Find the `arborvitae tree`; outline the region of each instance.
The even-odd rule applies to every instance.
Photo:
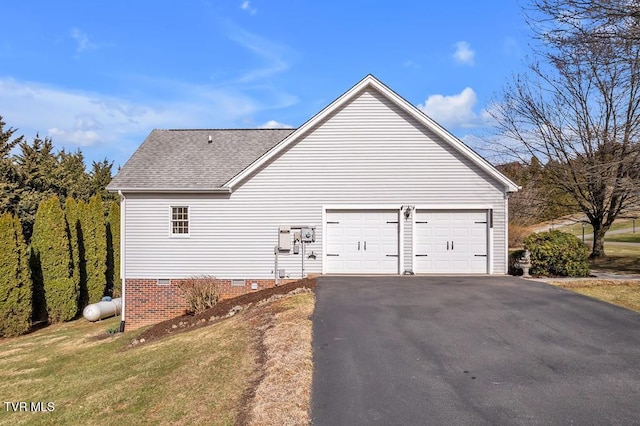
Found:
[[[88,303],[94,303],[99,301],[105,295],[106,285],[107,248],[106,229],[103,204],[100,196],[96,194],[91,199],[89,203],[85,208],[81,219],[82,239],[83,237],[86,268],[88,299]]]
[[[18,219],[10,213],[0,215],[0,267],[0,336],[14,336],[22,334],[28,331],[31,325],[32,305],[32,286],[28,250],[22,235],[22,228]]]
[[[65,201],[65,216],[69,232],[69,236],[72,256],[72,266],[73,270],[72,275],[74,282],[79,289],[79,306],[84,306],[88,300],[86,282],[86,267],[84,249],[83,235],[81,227],[81,217],[85,210],[82,201],[79,202],[70,197]]]
[[[121,297],[121,291],[120,258],[120,205],[116,202],[111,202],[108,215],[106,232],[107,230],[107,285],[114,297]]]
[[[33,272],[41,277],[44,290],[49,322],[56,322],[70,320],[77,314],[79,290],[73,278],[73,267],[71,249],[69,241],[69,233],[60,201],[57,196],[53,196],[40,203],[33,228],[32,245],[34,256],[32,265],[37,270]]]

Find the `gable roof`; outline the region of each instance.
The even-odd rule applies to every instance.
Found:
[[[441,126],[428,116],[370,74],[318,113],[248,167],[223,185],[231,190],[265,164],[270,161],[289,146],[295,143],[313,128],[340,108],[348,103],[364,90],[373,89],[379,92],[419,122],[439,136],[464,156],[473,162],[503,185],[507,192],[516,192],[520,187],[500,172],[490,163]]]
[[[119,190],[133,192],[230,192],[222,186],[226,182],[238,174],[295,130],[293,129],[213,129],[191,130],[156,130],[150,134],[118,173],[106,188],[111,191]]]
[[[325,119],[359,95],[362,91],[372,89],[380,93],[446,142],[497,181],[509,192],[516,192],[519,187],[478,154],[421,111],[370,74],[363,79],[297,129],[270,129],[154,130],[133,155],[107,187],[108,191],[145,192],[231,192],[246,179],[302,138]],[[209,135],[213,141],[208,143]]]

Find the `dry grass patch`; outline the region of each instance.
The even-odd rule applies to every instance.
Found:
[[[594,298],[629,309],[640,312],[640,281],[606,280],[579,280],[577,281],[557,281],[551,282],[551,284]]]
[[[310,399],[313,364],[311,343],[312,325],[310,318],[313,312],[315,300],[312,292],[309,291],[274,302],[270,307],[272,314],[268,322],[263,324],[264,330],[262,348],[265,362],[261,378],[252,399],[248,422],[251,425],[301,425],[310,424]]]

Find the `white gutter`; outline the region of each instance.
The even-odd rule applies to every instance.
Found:
[[[121,315],[120,332],[124,332],[126,320],[125,314],[126,310],[126,270],[125,266],[126,258],[126,198],[121,190],[117,190],[120,197],[120,267],[122,300],[121,309]]]
[[[109,192],[115,192],[117,191],[119,195],[124,191],[128,193],[209,193],[216,194],[214,193],[229,194],[232,192],[231,188],[226,187],[222,188],[128,188],[112,189],[108,189]]]

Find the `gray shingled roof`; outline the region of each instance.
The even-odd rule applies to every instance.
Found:
[[[129,189],[157,190],[180,189],[202,190],[218,188],[235,176],[294,131],[295,129],[207,129],[202,130],[153,130],[108,186],[108,190]],[[208,143],[211,135],[212,142]]]

